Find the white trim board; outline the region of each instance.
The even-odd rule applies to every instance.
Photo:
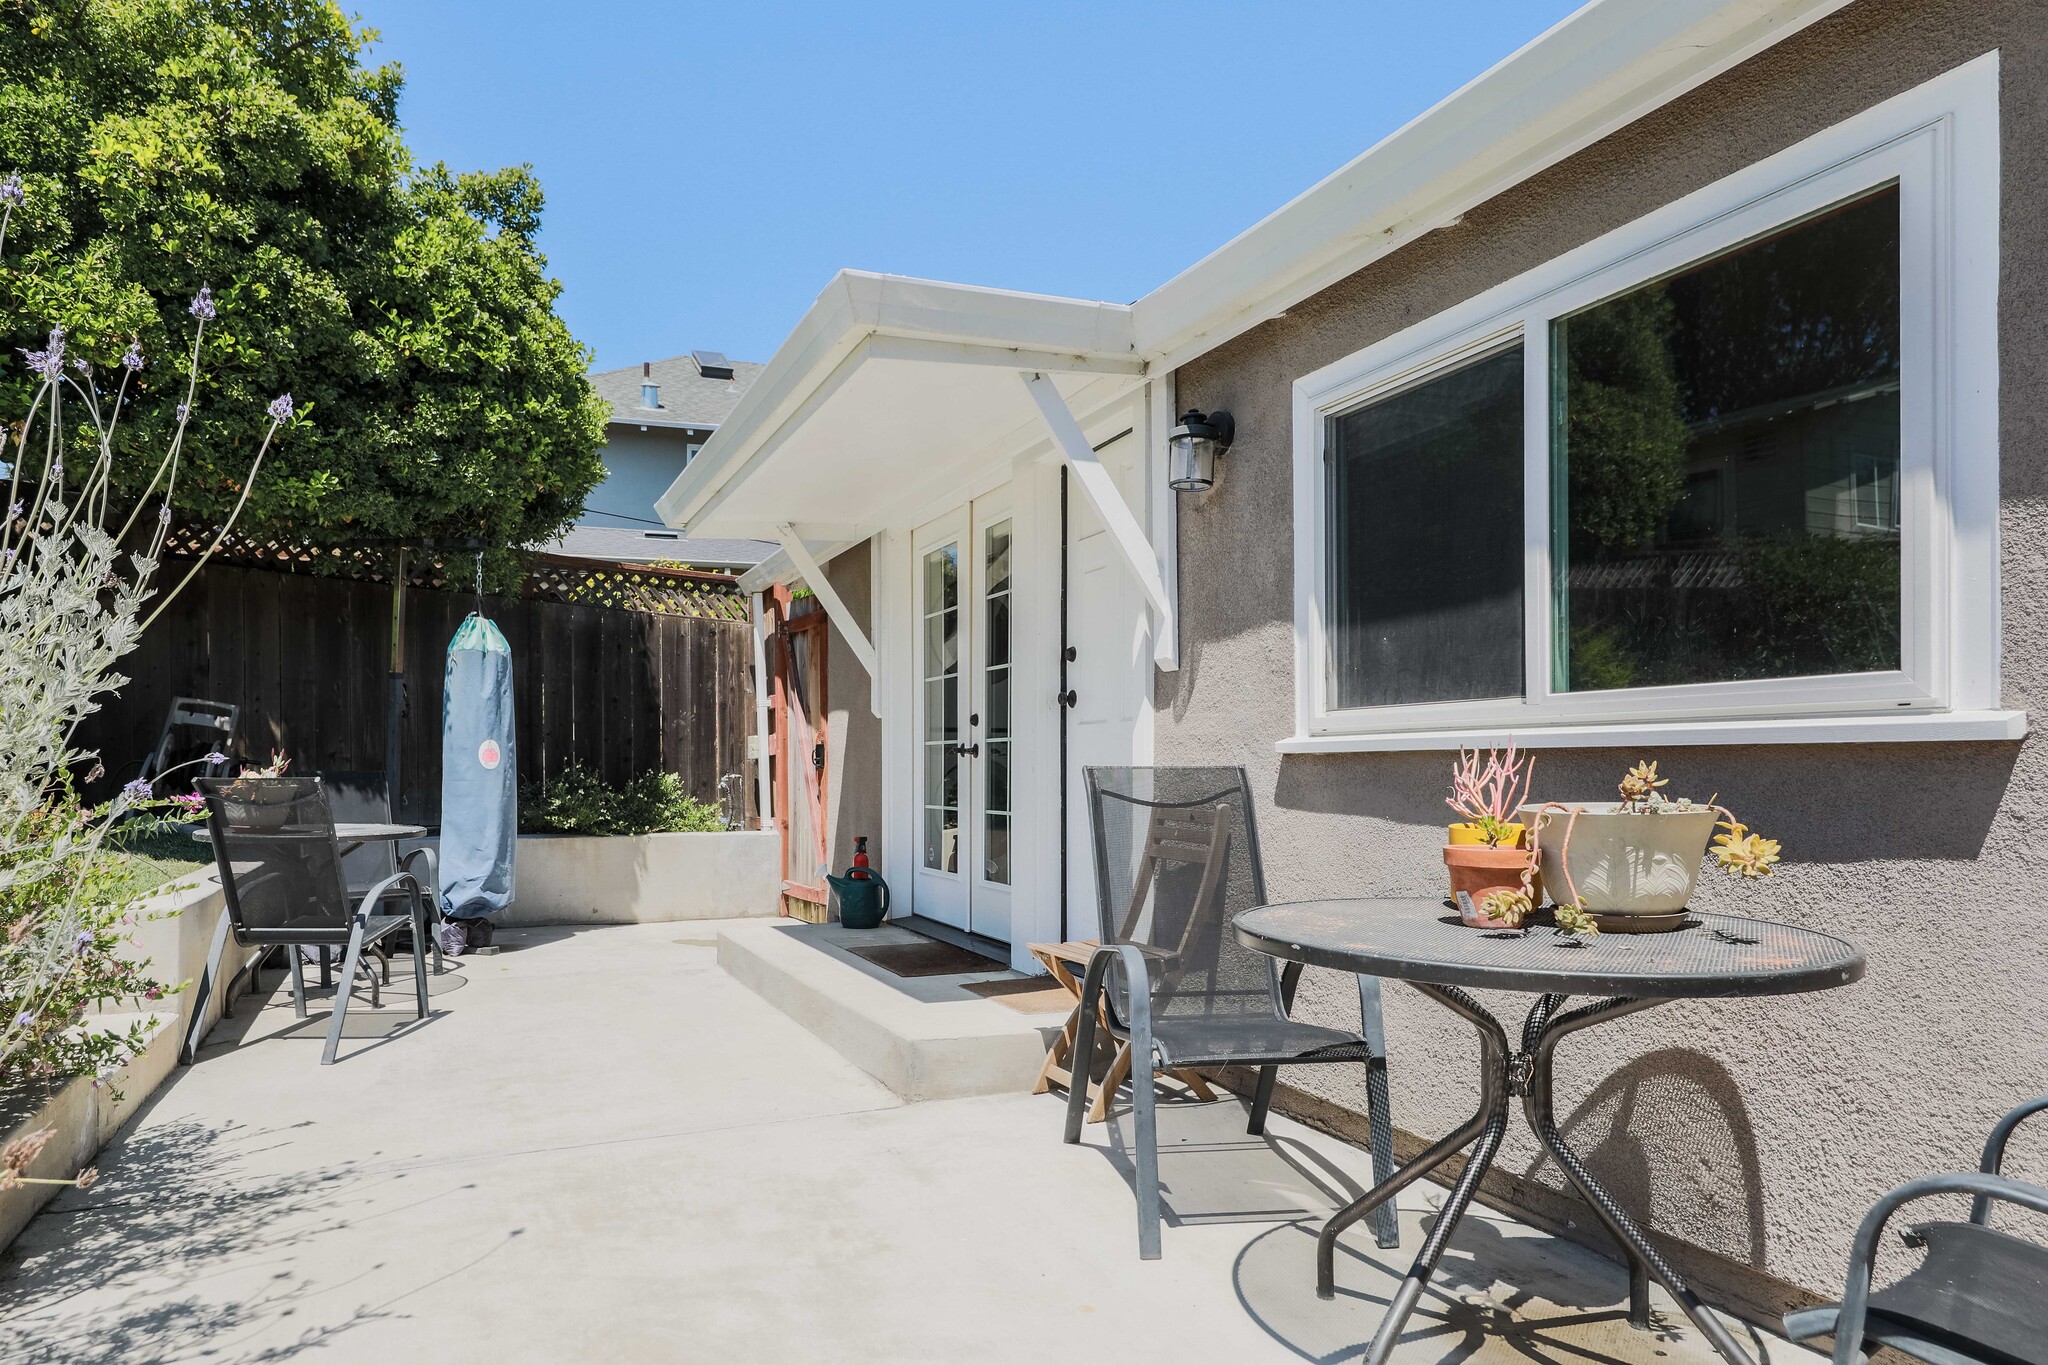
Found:
[[[1513,730],[1523,743],[1544,727],[1707,725],[1722,743],[1792,734],[1772,722],[1861,712],[1873,718],[1895,708],[1976,715],[1999,713],[1997,325],[1999,202],[1998,55],[1993,52],[1296,381],[1294,388],[1296,734],[1282,751],[1315,752],[1340,735],[1385,747],[1402,734],[1479,737]],[[1570,693],[1550,688],[1549,333],[1551,320],[1743,244],[1836,203],[1894,182],[1900,187],[1903,486],[1913,491],[1902,549],[1902,667],[1895,673]],[[1525,357],[1525,693],[1500,700],[1333,710],[1325,694],[1323,444],[1327,417],[1498,347],[1519,342]],[[2007,738],[2004,720],[1991,727],[1946,726],[1947,737]]]

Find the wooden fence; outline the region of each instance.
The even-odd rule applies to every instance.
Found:
[[[217,562],[206,566],[118,668],[132,680],[80,729],[79,744],[98,751],[109,773],[117,778],[154,745],[171,698],[196,695],[242,707],[236,749],[245,757],[287,752],[296,772],[384,769],[393,589],[387,584]],[[692,795],[715,802],[722,774],[746,771],[747,738],[752,726],[751,640],[748,625],[721,602],[715,615],[673,614],[561,600],[559,576],[529,580],[527,597],[487,596],[482,609],[508,637],[515,669],[517,761],[523,782],[579,764],[616,785],[653,769],[675,772]],[[436,822],[440,803],[443,666],[448,642],[477,599],[468,591],[407,587],[401,819]]]

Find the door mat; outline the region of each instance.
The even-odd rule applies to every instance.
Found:
[[[1064,988],[1043,976],[964,983],[964,988],[974,995],[994,1001],[1020,1013],[1033,1014],[1064,1014],[1071,1011],[1075,1003],[1074,997]]]
[[[900,977],[920,977],[1003,971],[1005,966],[975,952],[946,943],[931,941],[920,943],[849,947],[847,951]]]

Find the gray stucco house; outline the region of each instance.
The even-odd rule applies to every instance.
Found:
[[[1190,268],[1128,305],[842,272],[658,505],[671,527],[779,542],[748,584],[807,582],[832,620],[825,812],[834,866],[867,833],[904,914],[972,934],[1028,971],[1027,941],[1087,937],[1097,924],[1080,769],[1088,763],[1241,763],[1251,774],[1271,897],[1439,894],[1451,752],[1508,736],[1538,751],[1539,796],[1595,801],[1636,758],[1656,758],[1685,794],[1719,797],[1785,846],[1783,873],[1765,885],[1707,884],[1698,904],[1825,929],[1861,943],[1870,972],[1856,987],[1792,1000],[1673,1007],[1572,1050],[1559,1076],[1567,1131],[1709,1299],[1760,1319],[1839,1286],[1852,1229],[1876,1195],[1906,1177],[1974,1164],[1973,1134],[2042,1085],[2048,869],[2034,845],[2048,762],[2030,726],[2048,678],[2048,11],[2036,0],[1597,0]],[[1387,992],[1395,1120],[1404,1156],[1469,1116],[1470,1034],[1399,989]],[[1484,1192],[1562,1234],[1606,1246],[1587,1211],[1517,1133]],[[1169,490],[1167,432],[1188,409],[1233,414],[1236,436],[1208,492]],[[1282,1101],[1318,1124],[1361,1133],[1362,1086],[1323,1066]],[[1307,1009],[1356,1018],[1348,982],[1310,971]]]
[[[545,548],[552,553],[626,564],[675,558],[698,568],[736,572],[757,564],[775,548],[772,543],[746,538],[686,538],[658,522],[653,504],[704,446],[764,367],[760,364],[728,360],[721,352],[695,351],[688,354],[590,374],[589,381],[610,408],[603,459],[607,476],[589,495],[577,525]]]

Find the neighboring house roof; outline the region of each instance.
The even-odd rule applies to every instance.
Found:
[[[759,563],[778,548],[773,543],[758,540],[684,537],[679,532],[596,526],[573,527],[558,540],[538,548],[547,553],[619,563],[645,563],[657,560],[676,560],[696,568],[741,570]]]
[[[1090,403],[1165,374],[1419,238],[1851,2],[1846,0],[1594,0],[1265,219],[1131,305],[1067,299],[852,271],[835,276],[701,453],[655,506],[669,524],[758,534],[771,523],[839,521],[855,539],[870,508],[895,491],[900,479],[868,457],[904,451],[916,424],[948,451],[977,450],[996,464],[1016,456],[1016,439],[1044,439],[1034,420],[1014,439],[1003,434],[1029,417],[1013,378],[976,373],[1006,366],[1054,373],[1083,421]],[[770,478],[774,491],[735,502],[733,492],[767,470],[780,446],[793,451]],[[813,419],[832,428],[805,451],[803,426]]]
[[[612,423],[713,430],[730,414],[764,366],[749,362],[728,362],[733,373],[731,378],[703,376],[693,356],[688,354],[588,375],[588,380],[610,407]],[[642,386],[650,382],[659,386],[660,408],[648,408],[642,404]]]

